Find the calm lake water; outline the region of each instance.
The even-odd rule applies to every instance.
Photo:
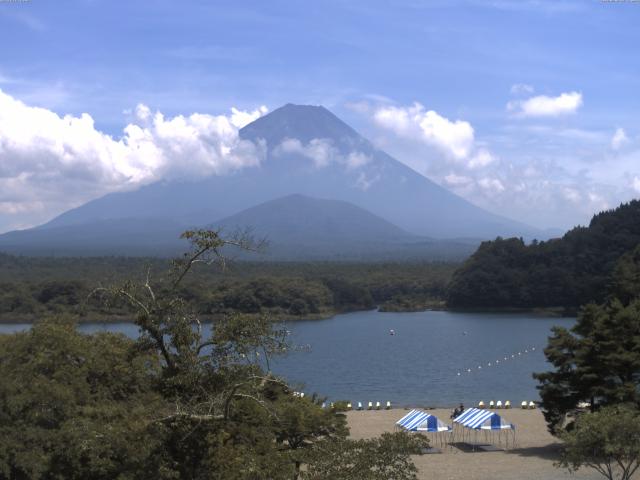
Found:
[[[539,399],[531,373],[548,369],[543,353],[552,325],[569,327],[574,323],[573,319],[552,318],[525,314],[488,314],[443,312],[389,313],[370,311],[339,315],[328,320],[296,321],[287,323],[294,344],[307,347],[274,361],[271,368],[294,384],[305,382],[301,389],[308,393],[316,392],[332,400],[345,399],[353,402],[390,401],[396,405],[449,406],[462,402],[470,406],[481,400],[509,400],[515,405],[524,400]],[[87,332],[107,330],[121,332],[133,338],[137,335],[137,326],[130,324],[96,324],[81,324],[80,331]],[[26,324],[0,324],[0,331],[5,333],[29,328]]]

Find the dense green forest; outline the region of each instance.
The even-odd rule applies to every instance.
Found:
[[[592,219],[588,227],[575,227],[561,238],[542,242],[535,241],[528,245],[520,238],[502,239],[482,243],[478,250],[455,273],[447,290],[447,305],[452,308],[538,308],[561,307],[573,312],[579,306],[593,301],[601,302],[606,294],[611,275],[621,257],[640,243],[640,200],[620,205],[615,209],[597,214]]]
[[[327,316],[346,311],[371,309],[377,306],[383,310],[406,311],[442,306],[447,284],[457,264],[446,263],[339,263],[327,262],[305,263],[241,262],[230,262],[224,271],[202,265],[197,266],[182,287],[182,294],[191,301],[205,317],[232,312],[255,314],[268,313],[277,318],[310,318]],[[90,294],[99,286],[121,282],[128,278],[140,278],[148,272],[156,278],[161,278],[167,274],[170,262],[159,259],[112,257],[88,258],[46,258],[0,255],[0,321],[31,321],[46,315],[66,313],[77,315],[81,320],[118,319],[130,316],[130,309],[123,303],[110,304],[107,309],[99,296]]]

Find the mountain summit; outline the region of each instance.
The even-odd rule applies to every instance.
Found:
[[[158,182],[133,191],[109,194],[63,214],[34,230],[81,228],[90,224],[94,226],[100,222],[125,220],[129,223],[154,224],[163,223],[190,226],[211,224],[254,206],[292,194],[348,202],[378,217],[413,235],[435,238],[462,238],[491,239],[497,236],[540,236],[541,232],[521,223],[485,211],[431,181],[379,149],[324,107],[288,104],[260,118],[240,130],[240,138],[263,144],[266,154],[260,165],[242,169],[226,175],[212,176],[193,181],[179,180]],[[0,248],[5,245],[8,237],[0,235]],[[25,239],[29,231],[24,231],[20,237]]]

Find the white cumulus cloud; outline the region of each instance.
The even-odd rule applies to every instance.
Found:
[[[396,133],[397,135],[419,139],[438,148],[457,159],[464,159],[469,155],[474,145],[474,130],[470,123],[462,120],[452,121],[432,110],[426,110],[423,105],[416,103],[412,106],[406,107],[389,106],[378,108],[374,114],[374,119],[377,124]]]
[[[299,139],[287,138],[280,143],[274,150],[276,155],[287,154],[298,154],[311,159],[316,167],[321,168],[329,165],[338,154],[337,150],[329,139],[312,139],[308,144],[304,145]]]
[[[317,138],[310,140],[307,144],[303,144],[300,140],[293,138],[286,138],[272,150],[277,157],[286,154],[297,154],[312,160],[315,167],[320,168],[326,167],[333,163],[345,165],[348,170],[356,169],[368,164],[371,160],[371,156],[359,151],[352,151],[347,154],[343,154],[334,144],[332,140],[324,138]]]
[[[624,129],[622,128],[617,128],[613,135],[611,139],[611,148],[614,150],[619,150],[625,143],[629,142],[629,138],[628,138]]]
[[[528,117],[535,117],[556,116],[575,113],[583,104],[583,97],[581,93],[573,91],[567,93],[563,93],[558,96],[554,97],[543,95],[536,96],[523,100],[516,100],[512,101],[507,104],[507,109],[519,116]]]
[[[89,114],[60,116],[51,110],[27,105],[0,90],[0,212],[11,213],[39,212],[38,221],[42,221],[68,208],[109,192],[130,188],[165,178],[220,175],[242,168],[258,165],[264,155],[264,146],[240,139],[238,132],[240,127],[266,112],[265,106],[249,113],[233,109],[230,116],[195,113],[187,116],[180,115],[168,118],[144,105],[137,105],[134,114],[134,121],[125,127],[121,138],[115,138],[98,130]]]

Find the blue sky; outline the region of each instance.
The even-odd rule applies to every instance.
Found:
[[[60,117],[90,115],[94,132],[121,139],[125,126],[135,122],[137,104],[170,118],[195,114],[228,115],[231,107],[252,112],[265,105],[270,111],[287,102],[323,104],[389,153],[441,184],[485,208],[542,227],[567,227],[587,221],[593,213],[640,195],[640,54],[640,3],[597,1],[460,0],[438,1],[236,1],[232,2],[158,1],[0,1],[0,89],[5,97],[0,117],[0,173],[0,231],[37,224],[66,209],[107,192],[132,187],[132,182],[105,171],[122,160],[98,156],[100,175],[88,159],[76,170],[38,143],[45,134],[34,132],[13,149],[11,121],[19,117],[24,129],[36,124],[32,107],[41,107]],[[42,130],[49,132],[49,120],[42,117]],[[155,173],[140,182],[162,177]]]

